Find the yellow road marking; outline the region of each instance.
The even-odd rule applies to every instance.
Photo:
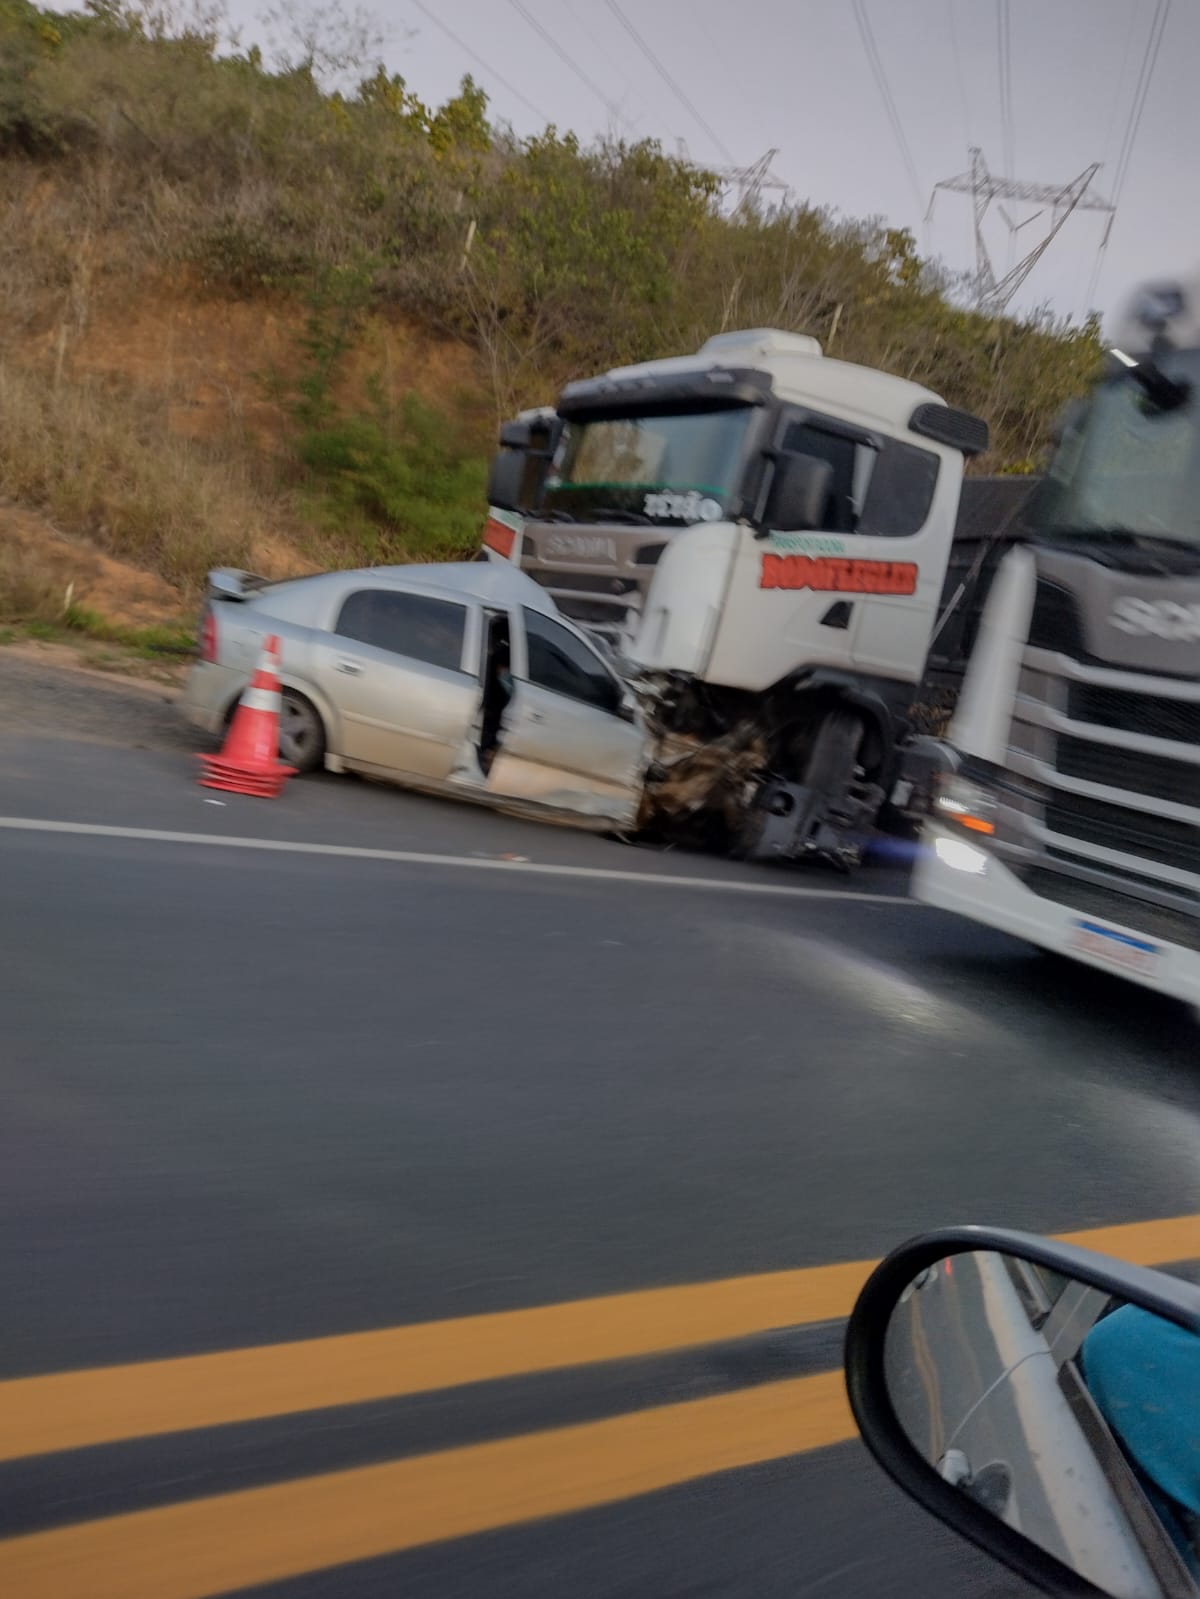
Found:
[[[694,1347],[780,1328],[846,1317],[873,1263],[865,1260],[568,1302],[562,1304],[181,1358],[71,1372],[0,1383],[0,1460],[352,1404]],[[1200,1215],[1068,1233],[1064,1239],[1144,1265],[1200,1258]]]
[[[1189,1215],[1146,1222],[1123,1224],[1056,1235],[1057,1241],[1075,1245],[1115,1257],[1128,1263],[1147,1266],[1166,1265],[1200,1259],[1200,1215]]]
[[[0,1459],[389,1398],[697,1346],[789,1325],[845,1317],[872,1263],[856,1262],[588,1299],[534,1308],[220,1353],[14,1380],[0,1384]]]
[[[739,1393],[646,1410],[616,1418],[215,1497],[0,1541],[0,1590],[7,1599],[195,1599],[528,1521],[610,1504],[715,1474],[837,1443],[856,1436],[839,1372],[774,1383]]]

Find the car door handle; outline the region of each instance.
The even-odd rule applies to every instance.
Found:
[[[530,709],[525,712],[526,721],[537,723],[543,723],[545,720],[545,714],[539,711]]]
[[[334,664],[337,671],[353,676],[362,675],[364,669],[362,664],[352,659],[343,657],[336,660]]]

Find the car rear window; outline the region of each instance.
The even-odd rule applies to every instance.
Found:
[[[344,601],[334,631],[341,637],[350,638],[430,665],[461,671],[467,611],[465,606],[424,595],[394,590],[364,589],[350,594]]]

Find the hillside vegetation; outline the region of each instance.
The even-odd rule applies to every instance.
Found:
[[[689,350],[718,329],[768,324],[813,333],[831,354],[909,376],[991,421],[995,446],[985,470],[1029,470],[1061,405],[1085,385],[1098,360],[1097,329],[985,318],[957,307],[906,231],[837,219],[808,206],[725,215],[715,179],[646,141],[607,140],[589,147],[553,128],[525,141],[489,121],[486,93],[468,77],[455,98],[436,110],[329,32],[269,65],[256,50],[222,54],[216,22],[103,0],[72,16],[0,0],[0,493],[191,594],[217,561],[293,571],[331,562],[449,557],[473,549],[495,423],[516,407],[551,401],[562,381],[615,363]],[[27,613],[40,589],[24,544],[18,566],[0,540],[0,617]],[[357,88],[334,91],[322,66],[359,64]]]

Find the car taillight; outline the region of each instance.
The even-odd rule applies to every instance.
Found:
[[[216,617],[212,607],[206,607],[201,620],[199,640],[200,657],[202,661],[212,663],[217,662],[218,643]]]

